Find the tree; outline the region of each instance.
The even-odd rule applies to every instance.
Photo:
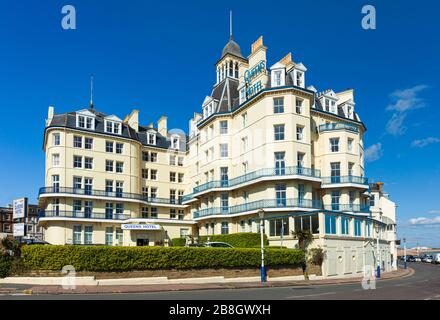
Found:
[[[298,240],[298,249],[303,250],[304,254],[305,259],[304,259],[302,267],[304,276],[306,280],[309,280],[309,278],[307,270],[307,250],[308,246],[314,241],[313,234],[308,230],[294,230],[296,231],[292,231],[292,234],[295,239]]]

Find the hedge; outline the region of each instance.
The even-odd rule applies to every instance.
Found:
[[[9,276],[10,274],[12,264],[12,260],[14,260],[9,256],[5,256],[0,254],[0,278],[4,278]]]
[[[34,270],[49,270],[54,271],[61,270],[63,266],[70,265],[74,266],[77,271],[121,271],[167,269],[186,269],[259,267],[261,262],[261,250],[248,248],[209,248],[187,247],[137,247],[81,246],[67,246],[33,245],[22,247],[22,260],[25,267]],[[266,251],[266,266],[288,266],[299,267],[304,260],[304,253],[298,250],[288,249],[275,249]]]
[[[173,238],[172,241],[172,245],[175,246],[185,246],[186,242],[186,239],[182,237],[183,238]]]

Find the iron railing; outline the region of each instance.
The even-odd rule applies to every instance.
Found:
[[[130,218],[130,215],[114,213],[111,214],[107,213],[99,213],[93,212],[75,211],[53,210],[47,211],[49,210],[43,210],[39,212],[39,218],[52,217],[76,218],[81,219],[95,219],[118,220],[126,220]]]
[[[356,176],[348,175],[350,176],[340,176],[322,177],[322,185],[332,184],[349,183],[359,184],[368,186],[368,178],[364,177]]]
[[[329,123],[325,124],[319,125],[318,130],[318,132],[332,131],[337,130],[344,130],[353,131],[351,132],[359,133],[359,128],[356,126],[351,124],[343,123]]]
[[[39,195],[46,194],[60,194],[58,193],[78,195],[93,196],[110,198],[121,199],[125,199],[138,200],[150,203],[167,204],[174,204],[178,205],[182,204],[182,200],[176,199],[163,198],[153,197],[148,197],[141,194],[123,192],[113,191],[107,191],[91,189],[84,189],[65,187],[42,187],[39,191]]]
[[[184,202],[190,200],[194,194],[202,192],[208,190],[216,188],[225,188],[232,187],[255,180],[259,178],[266,177],[270,177],[296,175],[307,177],[320,178],[320,170],[311,168],[294,166],[290,167],[270,168],[265,168],[250,172],[232,179],[226,180],[217,180],[208,182],[199,186],[193,188],[193,194],[185,195],[182,200]]]

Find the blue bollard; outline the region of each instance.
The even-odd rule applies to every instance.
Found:
[[[377,278],[380,278],[380,266],[377,266]]]
[[[266,282],[266,271],[264,266],[261,266],[260,270],[261,276],[261,281],[262,283]]]

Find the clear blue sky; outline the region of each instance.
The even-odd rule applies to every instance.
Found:
[[[187,123],[194,111],[200,111],[202,101],[215,80],[214,65],[228,39],[228,21],[230,8],[234,11],[234,34],[245,55],[249,54],[250,44],[262,34],[268,49],[269,65],[291,50],[295,61],[302,61],[308,69],[307,82],[320,90],[332,88],[336,91],[351,88],[355,89],[357,110],[368,129],[365,140],[368,151],[367,175],[374,181],[385,181],[385,187],[399,206],[399,236],[406,236],[411,246],[419,241],[421,245],[440,246],[440,199],[438,186],[440,179],[440,111],[435,99],[439,88],[439,4],[431,1],[382,1],[226,1],[46,1],[3,1],[0,6],[0,101],[4,120],[0,129],[2,152],[0,160],[0,205],[7,205],[16,197],[26,196],[36,202],[38,188],[44,184],[44,154],[42,150],[44,122],[48,105],[54,105],[57,113],[77,110],[87,106],[89,98],[89,74],[95,73],[95,105],[97,109],[123,117],[134,107],[141,109],[141,122],[147,124],[165,114],[169,116],[169,127],[187,129]],[[77,30],[62,30],[61,25],[61,7],[67,4],[75,5],[77,13]],[[374,4],[377,11],[377,30],[361,29],[361,7],[366,4]]]

